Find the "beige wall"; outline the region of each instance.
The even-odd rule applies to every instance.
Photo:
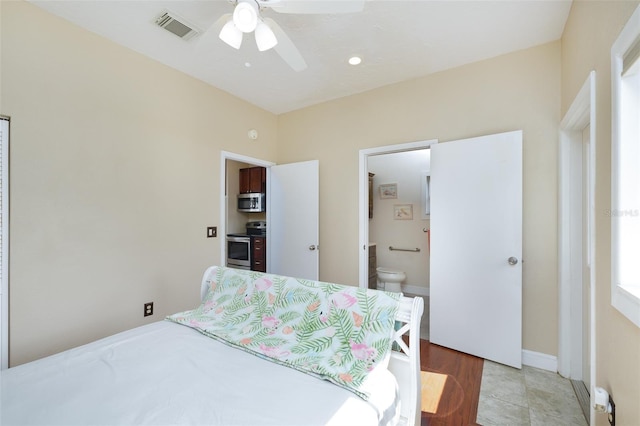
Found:
[[[596,358],[596,384],[608,390],[614,399],[617,407],[617,425],[640,425],[640,336],[640,330],[611,306],[610,288],[611,278],[610,246],[611,236],[611,222],[605,211],[611,208],[611,165],[611,99],[610,50],[620,31],[637,6],[638,1],[574,1],[562,40],[562,114],[567,111],[591,70],[596,70],[596,213],[595,217],[596,235],[596,339],[597,343]],[[605,415],[597,415],[597,424],[608,425]]]
[[[86,31],[25,2],[1,2],[1,73],[2,99],[0,113],[12,116],[11,165],[11,246],[10,329],[11,365],[15,365],[192,307],[199,299],[199,281],[204,268],[220,260],[219,239],[206,239],[206,226],[219,225],[220,149],[267,160],[275,159],[277,130],[276,116]],[[155,316],[142,319],[143,302],[155,301]],[[260,140],[254,143],[246,137],[250,127],[260,131]]]
[[[537,47],[300,110],[279,116],[278,162],[291,162],[316,158],[320,160],[320,178],[321,280],[358,284],[358,152],[362,149],[420,140],[437,139],[446,141],[519,129],[524,130],[524,192],[523,343],[525,349],[553,355],[557,355],[557,202],[557,150],[560,97],[560,42],[556,42]]]

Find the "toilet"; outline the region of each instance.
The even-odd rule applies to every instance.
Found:
[[[376,268],[378,280],[382,285],[385,291],[394,292],[401,292],[401,284],[406,278],[405,272],[383,267]]]

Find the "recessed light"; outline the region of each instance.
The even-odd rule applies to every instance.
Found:
[[[354,56],[350,58],[349,57],[348,63],[352,65],[359,65],[362,61],[362,59],[358,56]]]
[[[253,65],[249,62],[245,62],[245,64],[244,64],[246,68],[249,68]]]

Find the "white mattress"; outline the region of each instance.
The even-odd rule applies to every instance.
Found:
[[[347,391],[330,383],[227,346],[186,327],[166,321],[161,321],[121,333],[72,350],[3,371],[0,375],[0,420],[2,425],[119,425],[142,424],[165,425],[173,424],[242,425],[363,425],[392,424],[399,412],[397,386],[394,376],[386,370],[375,371],[367,383],[372,394],[368,402]]]

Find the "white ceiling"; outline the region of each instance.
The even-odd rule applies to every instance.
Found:
[[[496,1],[368,0],[361,13],[334,15],[301,15],[279,14],[270,9],[262,10],[262,16],[272,18],[281,26],[298,48],[308,64],[306,71],[294,72],[274,51],[258,52],[253,38],[246,34],[240,50],[232,49],[218,38],[219,28],[211,27],[222,14],[233,12],[233,4],[225,0],[181,0],[167,1],[145,0],[30,0],[31,3],[140,53],[210,84],[269,111],[278,114],[405,80],[410,79],[552,41],[560,38],[571,6],[571,0],[504,0]],[[153,21],[166,8],[206,31],[188,41],[182,39],[157,26]],[[347,59],[354,54],[360,55],[364,61],[358,66],[348,65]]]

